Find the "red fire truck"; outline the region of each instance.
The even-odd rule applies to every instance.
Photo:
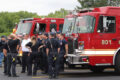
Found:
[[[16,33],[18,35],[22,35],[24,33],[29,34],[31,36],[38,34],[40,32],[50,32],[51,30],[58,31],[62,31],[63,26],[64,22],[64,19],[62,18],[28,18],[21,20],[18,25],[18,27]]]
[[[73,67],[77,65],[85,66],[94,72],[101,72],[106,68],[111,68],[109,67],[115,68],[116,73],[117,72],[120,72],[120,13],[120,7],[114,7],[106,6],[108,7],[103,7],[95,8],[91,11],[83,11],[79,13],[75,16],[74,15],[70,16],[67,16],[65,19],[63,30],[62,32],[64,33],[66,38],[67,38],[69,46],[69,52],[67,60],[69,67]]]
[[[28,18],[20,20],[19,24],[17,25],[16,26],[13,30],[13,33],[17,34],[17,36],[21,37],[24,33],[27,34],[29,34],[30,37],[34,35],[38,35],[39,32],[47,32],[56,31],[54,32],[59,31],[63,32],[62,31],[64,22],[64,19],[62,18]],[[21,57],[22,55],[22,51],[19,51],[19,55],[17,55]]]

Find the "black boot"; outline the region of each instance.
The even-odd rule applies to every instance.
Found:
[[[36,73],[33,73],[33,76],[36,76]]]
[[[17,75],[13,75],[13,77],[20,77]]]
[[[53,79],[53,76],[49,76],[49,79]]]
[[[25,73],[25,71],[21,71],[21,73]]]
[[[11,74],[8,74],[8,77],[11,77]]]

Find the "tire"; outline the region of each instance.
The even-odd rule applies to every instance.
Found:
[[[116,55],[115,64],[115,71],[116,73],[120,73],[120,54],[118,54]]]
[[[92,72],[96,73],[100,73],[104,71],[104,67],[91,66],[90,69]]]

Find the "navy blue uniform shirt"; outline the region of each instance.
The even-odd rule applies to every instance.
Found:
[[[65,45],[68,44],[66,40],[64,38],[63,40],[59,40],[60,46],[60,51],[64,51],[65,53]]]
[[[58,47],[59,49],[60,47],[59,41],[55,38],[51,38],[46,45],[46,48],[49,48],[50,51],[58,51]],[[52,48],[51,46],[52,44]]]
[[[42,44],[42,41],[44,40],[40,40],[38,37],[38,43],[41,44]]]
[[[6,42],[4,41],[0,41],[0,52],[3,52],[3,49]]]
[[[44,45],[43,49],[46,54],[47,43],[48,45],[49,39],[44,39],[44,41],[43,45]]]
[[[6,43],[3,48],[4,49],[8,50],[7,51],[8,54],[10,52],[8,47],[7,43]]]

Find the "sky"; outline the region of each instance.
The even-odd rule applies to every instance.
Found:
[[[78,0],[0,0],[0,12],[3,11],[14,12],[23,11],[27,11],[31,12],[36,13],[39,15],[46,15],[52,12],[56,12],[54,11],[59,10],[62,8],[63,8],[67,10],[72,10],[78,5],[80,4],[76,1]]]

